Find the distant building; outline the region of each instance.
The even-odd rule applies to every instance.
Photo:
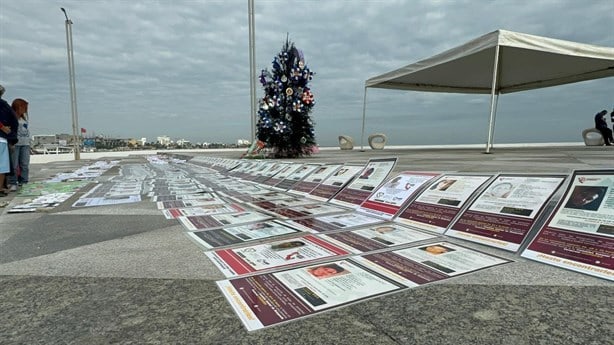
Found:
[[[127,146],[128,142],[128,139],[111,138],[109,137],[97,136],[95,139],[95,144],[96,148],[107,149],[113,149]]]
[[[145,146],[145,145],[147,141],[148,140],[144,137],[139,140],[140,144],[140,146]]]
[[[131,139],[127,139],[127,145],[130,147],[135,147],[139,146],[140,142],[141,141],[132,138]]]
[[[74,137],[72,134],[66,134],[62,133],[64,134],[58,134],[56,135],[57,139],[61,146],[62,145],[73,145]]]
[[[188,146],[190,143],[190,141],[185,139],[180,139],[176,141],[177,145],[182,147],[183,146]]]
[[[37,147],[42,146],[48,144],[56,144],[58,143],[58,139],[56,135],[33,135],[32,138],[32,147]]]
[[[172,144],[172,141],[170,137],[166,136],[161,136],[157,137],[157,143],[162,144],[160,145],[168,146]]]

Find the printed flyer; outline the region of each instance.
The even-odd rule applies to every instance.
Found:
[[[181,200],[190,200],[207,199],[211,198],[211,193],[199,193],[199,194],[177,195],[160,195],[152,196],[150,201],[157,202],[179,201]]]
[[[179,217],[198,216],[210,215],[228,213],[233,213],[240,212],[244,210],[244,208],[236,204],[227,204],[212,204],[193,207],[185,208],[178,208],[162,209],[161,211],[166,219],[175,219]]]
[[[58,206],[63,202],[67,200],[74,195],[74,192],[69,192],[67,193],[51,193],[40,196],[28,201],[28,199],[24,200],[24,202],[15,206],[14,206],[7,211],[9,213],[20,213],[33,212],[51,209]]]
[[[291,163],[269,163],[267,167],[262,172],[258,172],[253,180],[253,181],[261,184],[265,184],[267,180],[279,173],[283,169],[289,165]]]
[[[351,247],[353,253],[365,253],[378,250],[410,244],[416,242],[435,238],[436,236],[424,233],[420,231],[411,229],[400,224],[389,222],[378,225],[354,230],[321,235],[319,235],[331,242],[345,245]]]
[[[307,176],[318,169],[322,165],[318,164],[304,164],[298,169],[293,172],[282,181],[272,188],[286,191],[290,190],[295,185],[305,178]]]
[[[445,233],[447,235],[495,247],[514,252],[518,250],[548,202],[567,177],[563,175],[530,175],[502,174],[497,176],[458,218]]]
[[[407,248],[365,255],[352,259],[377,272],[391,277],[405,286],[413,287],[441,280],[509,262],[508,260],[487,254],[471,249],[447,242],[436,242]]]
[[[140,202],[141,200],[141,194],[137,195],[121,195],[117,196],[97,197],[83,197],[77,200],[71,207],[88,207],[92,206],[115,205],[120,204]]]
[[[286,180],[289,176],[300,168],[304,164],[300,163],[289,163],[282,168],[279,172],[264,182],[264,184],[269,186],[274,189],[282,189],[280,188],[275,188],[275,186],[281,183]]]
[[[357,207],[363,203],[379,185],[383,183],[393,169],[397,161],[397,157],[391,158],[373,159],[369,160],[365,167],[359,172],[358,177],[351,181],[349,184],[330,199],[330,202],[333,203],[350,207]]]
[[[188,199],[168,201],[160,201],[156,203],[158,209],[182,208],[195,207],[210,205],[222,204],[226,204],[227,202],[221,198],[211,193],[207,193],[209,197],[197,199]]]
[[[84,181],[62,182],[51,182],[41,181],[39,182],[32,182],[25,184],[23,184],[16,194],[22,197],[26,197],[39,196],[56,193],[74,193],[86,185],[91,182]]]
[[[286,221],[308,232],[327,232],[366,226],[386,222],[382,219],[378,218],[369,215],[356,212],[345,213],[300,219]]]
[[[291,208],[297,206],[302,206],[312,204],[318,204],[322,202],[315,200],[303,197],[301,198],[295,197],[287,198],[275,200],[253,202],[249,204],[257,209],[266,210],[272,210],[280,208]]]
[[[440,173],[415,172],[405,171],[395,176],[388,181],[372,193],[368,199],[361,204],[357,211],[370,214],[390,221],[414,195],[429,181],[435,178]]]
[[[189,216],[181,216],[176,219],[189,231],[194,231],[214,229],[229,226],[240,225],[271,220],[274,218],[270,215],[254,211],[244,211],[240,212],[211,215]]]
[[[218,281],[218,286],[241,320],[248,331],[252,331],[315,314],[331,308],[404,289],[405,287],[391,280],[364,268],[348,260],[342,260],[323,264],[319,264],[273,273],[268,273],[242,278]]]
[[[309,193],[310,196],[321,201],[327,201],[330,199],[349,183],[363,168],[363,166],[351,165],[344,165],[323,181]]]
[[[321,183],[326,179],[342,168],[343,164],[327,164],[319,167],[312,173],[308,175],[302,180],[293,186],[289,191],[294,194],[305,195],[309,194]]]
[[[206,249],[218,248],[247,243],[253,241],[290,235],[303,232],[302,231],[280,221],[270,221],[260,222],[243,225],[229,226],[219,229],[215,229],[204,231],[188,232],[187,234],[197,243]]]
[[[261,201],[269,201],[274,200],[291,199],[295,196],[282,192],[278,191],[264,190],[259,191],[261,192],[250,193],[231,196],[232,199],[241,202],[248,202],[246,203]]]
[[[296,206],[288,208],[280,208],[269,211],[274,214],[283,219],[296,219],[336,213],[349,212],[350,209],[340,206],[330,204],[326,203],[321,203],[317,204],[312,204]]]
[[[341,246],[335,245],[321,238],[311,235],[305,236],[268,243],[258,244],[246,247],[225,249],[207,252],[205,253],[221,272],[228,278],[272,269],[292,265],[336,257],[345,256],[351,254]]]
[[[446,174],[437,179],[434,183],[420,193],[416,199],[409,204],[395,220],[396,221],[421,229],[432,231],[440,234],[444,233],[469,200],[479,188],[483,187],[489,180],[493,178],[493,175],[474,175]]]
[[[614,170],[578,170],[573,173],[571,181],[557,207],[548,220],[528,246],[523,252],[521,256],[559,267],[614,281]]]

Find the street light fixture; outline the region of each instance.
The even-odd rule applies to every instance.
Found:
[[[78,131],[78,118],[76,96],[76,87],[75,80],[74,61],[72,35],[72,21],[68,17],[65,9],[61,7],[61,10],[64,14],[66,19],[65,21],[68,59],[69,79],[71,98],[72,127],[73,130],[74,160],[80,160],[80,139]]]

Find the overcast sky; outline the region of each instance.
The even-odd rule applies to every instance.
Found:
[[[33,134],[72,133],[64,15],[59,8],[64,7],[72,21],[79,126],[87,129],[88,133],[123,138],[146,138],[150,142],[162,135],[199,142],[236,142],[238,138],[251,139],[248,4],[248,0],[141,0],[109,1],[1,0],[0,5],[0,83],[6,87],[5,99],[24,98],[30,102],[30,120]],[[502,1],[472,0],[276,1],[255,0],[255,28],[256,70],[271,69],[272,59],[281,49],[287,35],[303,53],[308,67],[316,73],[311,83],[316,102],[312,114],[315,124],[316,141],[322,146],[336,146],[338,134],[347,134],[360,141],[361,133],[364,81],[370,78],[431,56],[498,29],[503,29],[614,48],[614,0],[508,0]],[[390,145],[473,144],[486,142],[490,102],[489,95],[467,95],[370,89],[367,98],[366,133],[385,132]],[[499,100],[495,142],[579,142],[581,129],[593,126],[593,115],[602,109],[612,110],[614,103],[614,77],[539,90],[502,95]],[[263,96],[262,88],[257,84],[257,98]]]

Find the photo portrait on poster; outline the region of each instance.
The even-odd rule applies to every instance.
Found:
[[[566,176],[562,175],[514,174],[500,174],[486,187],[458,217],[445,233],[447,235],[511,251],[517,251],[527,236],[546,205],[565,180]]]
[[[570,208],[583,210],[596,211],[598,210],[608,190],[608,187],[602,186],[575,186],[565,206],[566,208]]]
[[[344,256],[350,254],[347,250],[323,239],[312,235],[307,236],[261,244],[255,244],[250,246],[217,250],[212,252],[206,252],[206,254],[222,273],[227,277],[232,277],[296,264],[338,256]],[[323,268],[314,273],[323,276],[331,269]]]
[[[614,193],[614,170],[576,170],[573,175],[564,195],[549,219],[522,253],[523,257],[571,270],[614,281]]]
[[[444,233],[462,209],[478,190],[484,186],[494,175],[487,175],[451,174],[446,174],[437,179],[431,186],[421,192],[405,209],[395,220],[395,221],[422,229],[439,233]]]

